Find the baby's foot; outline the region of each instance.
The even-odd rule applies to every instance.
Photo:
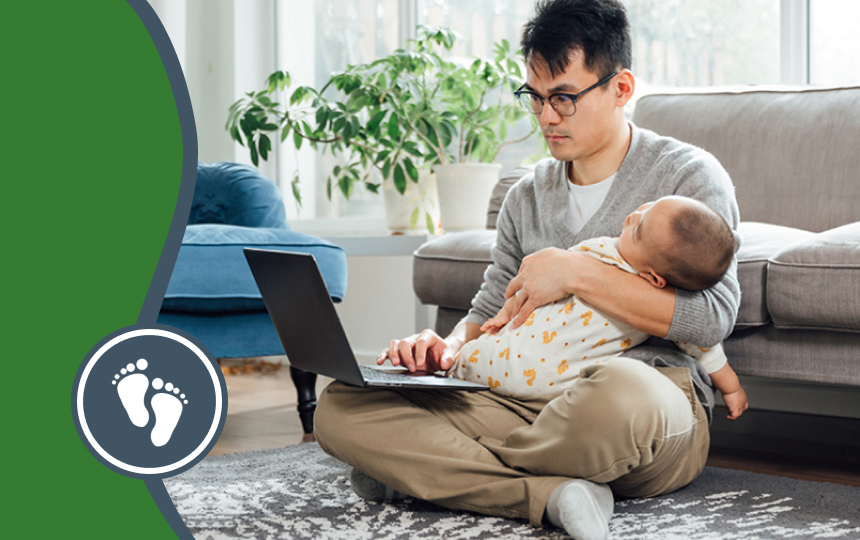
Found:
[[[148,366],[148,362],[144,359],[140,359],[134,364],[130,363],[115,376],[112,384],[117,386],[118,394],[131,422],[138,427],[143,427],[149,422],[149,413],[144,404],[144,398],[149,382],[147,376],[142,373],[132,373],[137,369],[143,372]],[[121,375],[125,376],[120,380]]]
[[[183,403],[189,403],[184,394],[180,394],[179,388],[174,387],[172,383],[165,383],[159,378],[152,380],[152,385],[155,390],[165,390],[153,395],[150,402],[155,415],[155,425],[151,433],[151,442],[158,447],[164,446],[170,439],[183,411]]]

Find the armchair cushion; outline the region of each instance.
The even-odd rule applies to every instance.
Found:
[[[218,224],[198,224],[187,227],[161,309],[179,311],[205,311],[209,312],[263,310],[265,306],[243,254],[243,247],[307,253],[314,255],[333,300],[337,302],[342,300],[347,287],[346,256],[341,248],[317,237],[284,229],[242,227]]]
[[[785,247],[770,258],[767,273],[767,303],[775,326],[779,328],[810,328],[860,332],[860,246],[860,222],[855,222],[802,239]]]

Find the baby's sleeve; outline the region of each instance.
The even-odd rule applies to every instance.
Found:
[[[718,344],[709,348],[704,348],[688,343],[675,341],[676,344],[682,351],[696,359],[704,368],[708,374],[714,373],[727,364],[727,358],[724,352],[722,345]]]

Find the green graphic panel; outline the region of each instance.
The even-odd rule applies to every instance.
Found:
[[[161,253],[176,204],[180,181],[182,148],[179,120],[168,79],[154,44],[132,8],[122,0],[91,2],[4,2],[2,18],[4,151],[3,181],[4,351],[4,451],[6,502],[4,538],[175,538],[142,483],[111,472],[91,456],[79,439],[72,420],[71,398],[74,375],[89,349],[110,332],[135,323]]]

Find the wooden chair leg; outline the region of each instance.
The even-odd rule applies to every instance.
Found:
[[[297,408],[304,432],[307,434],[313,434],[313,418],[317,400],[315,392],[315,387],[317,376],[315,373],[307,372],[291,366],[290,369],[290,374],[297,391],[298,397],[298,404]]]

